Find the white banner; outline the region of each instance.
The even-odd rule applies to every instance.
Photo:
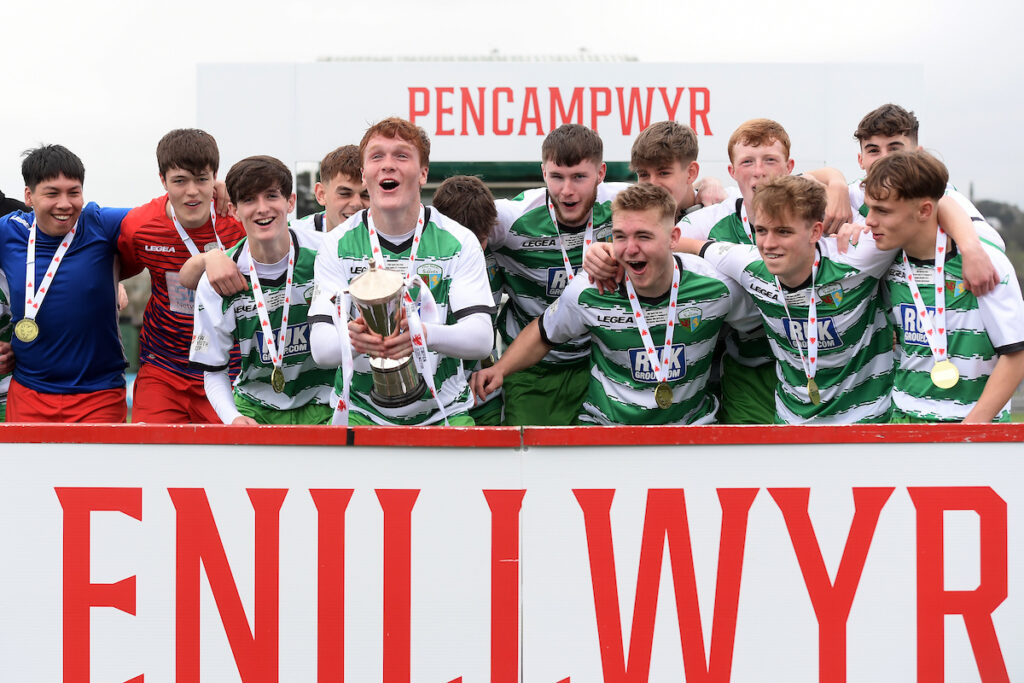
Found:
[[[391,115],[405,118],[424,128],[431,139],[431,161],[539,163],[542,138],[561,123],[580,123],[596,130],[603,138],[605,161],[628,161],[633,139],[651,123],[671,119],[692,126],[700,142],[700,160],[703,170],[726,181],[727,143],[734,128],[750,118],[765,117],[779,121],[790,135],[798,171],[827,165],[838,167],[852,179],[860,175],[855,161],[859,150],[852,134],[863,115],[891,100],[926,117],[920,64],[689,64],[625,62],[519,62],[425,61],[398,62],[346,61],[284,64],[206,64],[199,67],[197,83],[198,124],[218,138],[223,168],[250,154],[272,154],[293,167],[299,162],[318,162],[326,153],[343,144],[358,144],[369,125]],[[269,97],[240,114],[237,93],[270,89],[285,96]]]
[[[997,681],[1024,677],[1024,547],[1018,530],[1024,526],[1024,474],[1019,443],[895,443],[876,436],[848,444],[635,445],[634,432],[604,432],[604,446],[510,446],[506,432],[477,431],[454,447],[307,446],[182,444],[3,444],[0,448],[0,541],[5,549],[0,654],[4,681],[322,682],[332,681],[544,683],[606,681]],[[537,430],[555,440],[596,432]],[[430,430],[432,443],[444,442],[443,430]],[[384,444],[396,432],[374,432]]]

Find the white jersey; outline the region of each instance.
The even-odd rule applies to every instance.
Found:
[[[654,298],[638,297],[652,340],[646,342],[636,324],[631,305],[624,287],[602,294],[584,278],[576,278],[569,287],[543,314],[540,322],[542,338],[550,344],[590,333],[590,380],[580,422],[595,424],[710,424],[715,420],[718,401],[706,388],[713,362],[713,354],[720,330],[725,322],[745,329],[760,325],[760,316],[735,283],[721,275],[705,261],[693,255],[677,254],[675,258],[680,267],[680,279],[676,303],[677,321],[673,328],[672,355],[666,380],[673,393],[672,404],[666,409],[659,408],[655,401],[655,390],[658,380],[653,368],[664,347],[669,301],[668,293]],[[652,342],[656,351],[655,358],[648,352]]]
[[[907,270],[901,258],[889,269],[885,281],[888,302],[897,332],[897,366],[894,382],[894,408],[898,416],[934,422],[963,420],[979,399],[1000,355],[1024,350],[1024,303],[1013,267],[1003,253],[987,244],[982,245],[997,270],[1000,282],[989,294],[979,297],[966,290],[962,276],[962,259],[951,240],[951,247],[944,264],[946,319],[946,352],[960,373],[960,381],[951,389],[942,389],[932,384],[930,372],[935,362],[907,280]],[[933,260],[923,261],[909,260],[922,302],[934,316],[935,288],[935,265]],[[1009,421],[1009,401],[996,417],[1000,421]]]
[[[450,324],[476,313],[492,314],[494,309],[483,254],[477,237],[463,226],[429,206],[414,264],[410,264],[412,234],[400,244],[390,243],[385,235],[378,233],[386,268],[404,274],[412,267],[415,275],[429,288],[437,304],[440,324]],[[316,262],[317,292],[314,307],[316,317],[331,315],[335,293],[347,291],[350,281],[368,269],[372,253],[365,211],[361,211],[326,235]],[[417,425],[434,424],[443,420],[436,401],[427,390],[411,404],[399,407],[380,406],[372,400],[373,379],[368,355],[360,354],[354,358],[354,371],[350,392],[350,410],[378,424]],[[469,409],[473,403],[460,359],[441,355],[428,349],[434,368],[435,390],[449,417]],[[343,388],[342,370],[338,368],[332,405],[336,407]],[[359,314],[354,310],[348,313],[354,317]]]
[[[537,188],[525,192],[512,199],[502,199],[495,201],[499,219],[487,246],[495,255],[504,280],[504,286],[509,298],[499,315],[497,326],[505,344],[510,344],[524,327],[541,314],[565,289],[569,282],[558,235],[562,237],[566,255],[575,274],[582,268],[584,227],[568,229],[553,225],[547,203],[547,188]],[[593,208],[593,237],[595,241],[611,241],[611,202],[618,193],[630,185],[623,183],[600,183]],[[545,356],[544,362],[554,363],[578,361],[588,356],[586,335],[557,346]]]
[[[190,352],[190,365],[211,372],[227,369],[232,348],[237,341],[241,356],[241,370],[234,383],[234,392],[253,403],[269,409],[288,410],[311,404],[329,405],[334,372],[317,368],[310,353],[308,311],[313,292],[313,267],[322,236],[309,231],[289,230],[296,245],[294,271],[290,289],[286,283],[287,259],[280,263],[269,266],[252,261],[246,238],[228,252],[244,275],[248,277],[250,262],[254,263],[260,282],[275,343],[282,323],[285,292],[290,290],[290,301],[282,369],[286,381],[284,392],[273,391],[270,380],[274,365],[269,353],[252,291],[248,289],[228,297],[222,297],[214,291],[206,275],[202,276],[196,293],[195,326]]]
[[[839,254],[834,239],[826,238],[818,242],[820,262],[816,279],[818,353],[815,380],[820,389],[821,403],[815,406],[808,398],[807,381],[799,349],[806,355],[807,350],[810,279],[799,287],[780,292],[755,247],[717,242],[706,247],[704,256],[721,271],[741,284],[761,312],[771,346],[777,359],[776,420],[789,424],[809,422],[838,424],[888,421],[890,415],[893,359],[892,337],[878,291],[879,281],[893,261],[895,253],[876,250],[872,239],[864,239],[846,254]],[[785,307],[779,296],[785,296]]]
[[[325,221],[325,212],[321,211],[290,222],[290,227],[296,229],[306,230],[320,233],[324,233],[328,232]]]

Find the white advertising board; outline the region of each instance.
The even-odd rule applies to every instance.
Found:
[[[0,540],[7,551],[0,575],[4,589],[0,641],[3,681],[81,683],[86,681],[403,682],[776,681],[998,681],[1024,676],[1024,546],[1024,466],[1019,425],[1008,442],[905,439],[907,431],[858,432],[760,429],[758,439],[710,427],[674,444],[657,430],[606,432],[535,430],[540,438],[480,429],[447,448],[437,429],[426,442],[407,429],[394,446],[295,445],[264,430],[261,444],[231,443],[242,431],[207,429],[190,442],[142,427],[127,432],[142,443],[28,443],[55,439],[48,434],[3,444],[0,454]],[[310,428],[298,443],[322,443],[325,432]],[[583,447],[552,446],[579,433]]]
[[[563,122],[583,123],[597,130],[605,144],[605,161],[628,161],[633,138],[650,123],[670,118],[692,126],[700,139],[700,161],[705,172],[725,178],[728,136],[742,122],[755,117],[773,118],[783,124],[792,138],[797,170],[835,165],[852,179],[857,170],[853,131],[863,114],[892,100],[924,116],[923,66],[900,64],[686,64],[626,62],[479,62],[443,61],[378,62],[347,61],[285,64],[200,64],[197,79],[198,125],[216,135],[224,167],[251,154],[271,154],[293,167],[300,162],[317,162],[336,146],[358,142],[369,125],[390,115],[404,117],[423,127],[432,139],[431,161],[480,162],[539,162],[542,138]],[[240,102],[239,92],[266,92],[257,106]]]

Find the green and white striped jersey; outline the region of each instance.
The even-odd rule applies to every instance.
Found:
[[[730,192],[729,197],[721,203],[709,206],[683,217],[678,223],[683,237],[705,240],[712,239],[717,241],[738,244],[754,245],[753,227],[749,222],[742,196],[736,190]],[[741,365],[748,367],[758,367],[775,361],[763,328],[759,326],[750,332],[743,332],[733,329],[724,336],[725,349],[727,354]]]
[[[556,343],[590,333],[590,380],[580,422],[599,424],[708,424],[714,421],[718,407],[717,400],[706,388],[718,335],[723,323],[729,322],[744,329],[761,324],[757,312],[739,288],[698,257],[684,254],[675,254],[681,268],[677,303],[678,321],[673,330],[672,360],[667,380],[673,392],[673,404],[667,409],[658,409],[655,399],[656,378],[645,343],[634,321],[633,312],[624,287],[602,294],[584,278],[575,278],[566,291],[543,313],[540,323],[541,335],[547,343]],[[667,293],[653,300],[639,296],[656,350],[655,363],[664,346],[669,297]]]
[[[541,314],[566,288],[569,283],[557,234],[548,210],[546,187],[525,191],[513,199],[500,199],[496,201],[498,221],[488,247],[495,253],[509,299],[499,314],[497,326],[505,344],[510,344],[524,327]],[[611,241],[611,203],[617,193],[629,186],[624,183],[600,183],[593,211],[594,241]],[[542,362],[555,363],[580,360],[588,355],[586,337],[566,340],[547,354]],[[585,226],[569,230],[560,225],[558,229],[562,236],[570,263],[577,273],[581,270]]]
[[[980,240],[1005,252],[1005,242],[998,232],[984,217],[969,199],[957,190],[954,185],[948,182],[945,194],[953,199],[960,205],[971,220]],[[868,208],[865,202],[865,192],[862,185],[864,178],[848,183],[851,205],[856,223],[863,223],[868,213]]]
[[[412,269],[420,281],[428,286],[437,304],[440,324],[450,324],[476,313],[493,314],[494,306],[488,283],[483,253],[477,237],[463,226],[430,206]],[[335,293],[347,290],[349,282],[368,269],[372,253],[365,211],[361,211],[326,235],[316,263],[317,297],[333,298]],[[377,424],[424,425],[443,421],[437,402],[427,388],[419,399],[409,405],[393,408],[378,405],[369,397],[374,385],[368,357],[365,353],[354,357],[354,372],[350,389],[350,409]],[[428,337],[428,351],[435,366],[435,390],[449,417],[472,408],[472,398],[460,358],[444,356],[430,350]],[[400,244],[391,243],[387,236],[378,232],[386,268],[406,275],[414,232],[410,231]],[[332,405],[336,406],[343,389],[342,370],[338,368]],[[326,309],[322,302],[315,306],[318,313]],[[354,317],[358,314],[354,309],[349,316]]]
[[[949,357],[961,373],[958,383],[950,389],[942,389],[931,383],[930,372],[935,363],[906,280],[906,267],[900,258],[887,272],[884,283],[898,337],[897,366],[894,378],[893,399],[895,411],[918,419],[937,422],[962,420],[976,404],[1001,354],[1024,350],[1024,300],[1012,266],[1004,254],[991,246],[983,244],[997,271],[1001,282],[990,293],[979,298],[966,290],[962,276],[961,254],[952,247],[945,264],[946,337]],[[911,259],[911,267],[922,299],[931,315],[935,314],[935,268],[933,260],[919,261]],[[997,421],[1009,420],[1009,401],[997,417]]]
[[[845,255],[839,254],[832,237],[818,241],[820,263],[815,284],[818,298],[817,309],[818,360],[815,380],[820,390],[821,403],[813,406],[808,397],[807,380],[797,348],[807,349],[810,278],[801,287],[784,292],[789,309],[788,315],[772,277],[755,247],[718,242],[708,245],[703,256],[725,274],[739,282],[760,310],[777,363],[776,420],[790,425],[811,422],[833,424],[861,422],[886,422],[890,418],[893,359],[891,334],[888,330],[885,311],[879,299],[879,282],[894,258],[893,252],[878,251],[871,239],[863,239]]]
[[[231,349],[237,341],[241,356],[241,370],[234,383],[234,392],[265,408],[280,410],[289,410],[312,404],[329,405],[334,371],[320,369],[314,364],[310,351],[310,327],[307,316],[314,289],[313,279],[315,259],[322,235],[306,230],[289,230],[296,251],[282,370],[286,381],[283,393],[275,392],[269,381],[274,366],[267,347],[252,291],[248,289],[227,297],[217,295],[204,273],[196,292],[195,324],[190,353],[190,366],[214,372],[227,368]],[[272,266],[256,263],[256,270],[263,292],[275,344],[281,327],[286,285],[287,258]],[[251,258],[246,237],[227,252],[234,260],[247,279]]]
[[[7,342],[11,341],[13,329],[11,318],[9,286],[3,271],[0,271],[0,341]],[[4,374],[0,374],[0,406],[5,406],[12,372]]]

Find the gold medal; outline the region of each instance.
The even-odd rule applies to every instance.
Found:
[[[24,318],[16,323],[14,332],[17,338],[22,342],[29,343],[33,341],[38,337],[39,331],[39,327],[37,323],[31,319]]]
[[[271,375],[271,385],[274,391],[281,394],[284,390],[285,384],[285,379],[284,374],[281,368],[275,366]]]
[[[820,392],[818,386],[813,378],[808,378],[807,388],[810,401],[813,405],[819,405],[821,401],[820,396]]]
[[[662,409],[667,409],[673,404],[673,394],[668,382],[663,381],[658,383],[655,389],[655,400],[658,407]]]
[[[959,379],[959,372],[955,365],[948,359],[935,364],[930,373],[933,384],[937,387],[943,389],[947,389],[951,388],[957,384]]]

